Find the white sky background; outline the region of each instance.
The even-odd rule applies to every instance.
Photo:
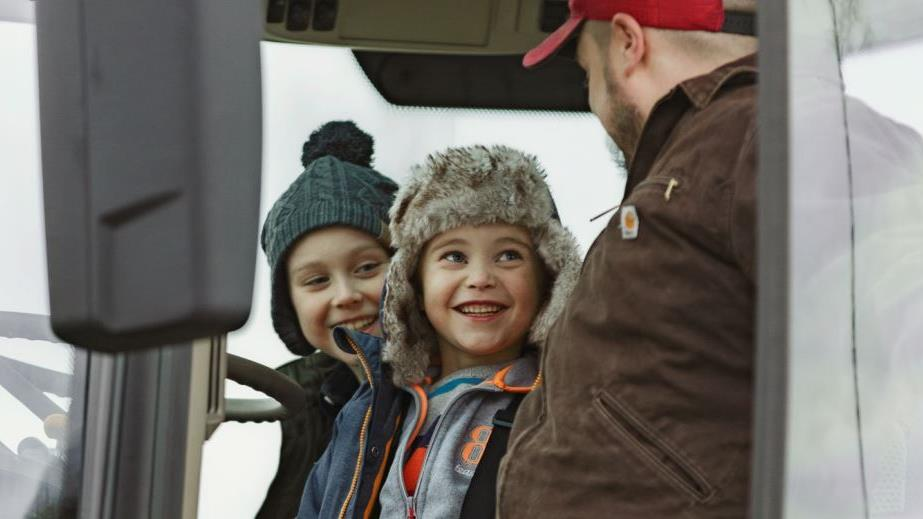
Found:
[[[301,146],[311,131],[330,119],[351,119],[375,138],[375,167],[400,183],[414,163],[421,161],[427,153],[453,145],[506,144],[537,155],[545,167],[563,222],[575,232],[584,252],[608,219],[589,223],[588,219],[619,202],[625,182],[610,160],[602,129],[591,115],[396,108],[382,100],[346,50],[271,43],[262,43],[264,116],[262,220],[272,203],[301,171]],[[48,304],[43,228],[34,25],[0,21],[0,251],[0,310],[47,314]],[[277,465],[280,436],[277,424],[227,424],[222,425],[204,448],[199,518],[250,518],[257,511]],[[273,332],[269,314],[268,271],[264,255],[254,253],[257,263],[253,309],[247,326],[229,337],[229,351],[274,367],[293,358]],[[0,413],[5,419],[0,441],[13,451],[24,436],[44,438],[40,422],[4,391],[0,391]],[[35,346],[31,343],[0,339],[0,353],[55,369],[66,370],[68,353],[55,345]],[[255,392],[230,383],[227,391],[230,396],[261,396]],[[254,252],[258,246],[258,236],[253,236]]]
[[[923,84],[923,67],[917,66],[923,57],[923,41],[917,40],[908,43],[888,46],[847,57],[843,62],[841,68],[847,95],[860,99],[881,114],[923,133],[923,101],[920,88]]]
[[[36,79],[34,28],[30,25],[0,22],[0,133],[0,311],[48,314],[47,277],[45,271],[44,236],[42,210],[37,102],[35,89]],[[55,443],[43,435],[40,421],[5,390],[0,389],[0,416],[4,416],[4,424],[0,429],[0,442],[15,452],[19,441],[28,436],[39,437],[51,448]],[[66,348],[60,345],[35,341],[0,339],[0,354],[60,371],[70,371],[70,361]]]

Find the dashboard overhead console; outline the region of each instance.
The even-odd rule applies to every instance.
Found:
[[[269,40],[344,46],[359,50],[420,53],[502,55],[523,54],[562,24],[569,15],[567,0],[264,0],[264,37]],[[728,12],[724,32],[754,35],[756,24],[752,13]]]
[[[264,38],[275,41],[339,46],[351,48],[361,68],[380,94],[390,103],[403,106],[570,111],[588,111],[587,96],[583,86],[585,74],[572,59],[557,55],[540,67],[526,71],[521,64],[522,55],[559,27],[570,16],[566,0],[264,0]],[[752,13],[728,12],[723,30],[730,33],[751,34],[755,32],[755,18]]]
[[[510,55],[523,53],[542,39],[567,17],[567,0],[456,0],[446,1],[424,0],[264,0],[264,38],[277,41],[337,45],[363,50],[429,53]]]

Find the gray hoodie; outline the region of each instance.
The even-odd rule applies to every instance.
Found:
[[[531,389],[538,375],[538,361],[534,355],[525,355],[507,367],[473,368],[456,372],[442,383],[451,383],[476,373],[479,378],[486,375],[482,382],[453,392],[434,425],[415,493],[411,498],[406,490],[409,483],[404,480],[404,464],[395,462],[391,466],[380,495],[381,515],[382,519],[415,517],[437,519],[459,517],[466,493],[493,426],[492,420],[496,412],[507,407],[518,392],[526,392]],[[426,394],[419,385],[404,387],[414,398],[406,417],[394,460],[406,460],[411,454],[410,449],[415,437],[424,433],[428,402]]]

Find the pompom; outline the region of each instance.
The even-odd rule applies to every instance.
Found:
[[[371,167],[373,152],[374,142],[371,136],[360,129],[351,121],[332,121],[325,124],[313,132],[303,146],[302,164],[305,168],[315,159],[328,155],[333,156],[340,160],[366,167]]]

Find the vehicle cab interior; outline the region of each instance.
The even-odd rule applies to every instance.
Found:
[[[304,390],[274,368],[298,358],[284,348],[271,326],[269,268],[259,252],[259,231],[271,205],[301,171],[299,156],[310,131],[329,120],[353,120],[375,137],[374,166],[399,181],[430,152],[450,146],[492,142],[521,148],[542,161],[562,219],[586,254],[622,197],[628,171],[587,103],[586,74],[576,62],[572,43],[541,67],[525,69],[521,57],[568,18],[567,0],[311,0],[209,1],[0,0],[0,182],[0,443],[0,516],[12,518],[254,518],[279,465],[279,421],[304,411]],[[750,518],[923,518],[923,226],[923,71],[923,5],[916,0],[759,0],[756,13],[725,0],[724,32],[757,36],[759,42],[757,284]]]

